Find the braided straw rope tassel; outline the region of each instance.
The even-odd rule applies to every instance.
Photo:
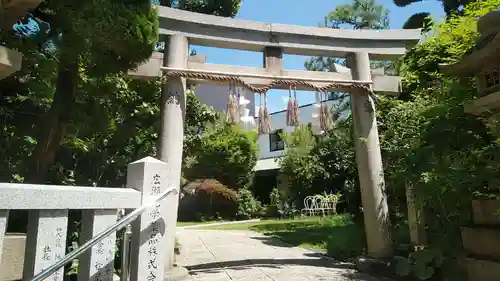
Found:
[[[327,128],[326,122],[325,107],[325,105],[323,99],[323,94],[324,93],[320,92],[320,127],[322,131],[326,131],[326,126]]]
[[[321,103],[319,95],[319,94],[316,90],[315,95],[315,103],[313,109],[314,110],[312,116],[314,118],[313,121],[313,126],[316,128],[321,128]],[[316,111],[316,108],[318,108],[318,111]],[[318,116],[315,115],[318,114]]]
[[[267,93],[264,93],[264,109],[263,116],[264,120],[263,124],[264,128],[263,133],[265,134],[269,134],[271,131],[271,118],[270,114],[268,110],[267,101]]]
[[[286,110],[286,126],[293,126],[294,117],[293,114],[294,114],[293,109],[293,104],[291,92],[291,87],[290,85],[289,92],[289,98]]]
[[[326,132],[332,129],[332,123],[330,114],[329,109],[326,103],[327,99],[327,94],[326,92],[322,92],[321,94],[322,98],[324,101],[321,105],[321,109],[322,125],[322,130]]]
[[[292,126],[297,127],[299,126],[299,116],[300,112],[299,111],[299,107],[297,98],[296,87],[294,87],[294,94],[293,111],[293,119]]]
[[[235,124],[237,121],[235,114],[235,98],[233,92],[233,87],[232,82],[229,87],[229,91],[227,109],[226,122],[230,124]]]
[[[233,124],[235,124],[239,123],[239,102],[236,91],[236,85],[237,84],[233,83],[232,88],[232,94],[231,92],[232,98],[232,110],[231,115],[232,113]]]
[[[237,122],[238,124],[241,120],[240,103],[240,99],[241,97],[239,88],[237,87],[235,83],[234,82],[235,96],[235,114]]]
[[[264,112],[262,106],[262,95],[263,94],[259,93],[259,97],[260,101],[259,103],[258,120],[258,134],[260,135],[264,134]]]

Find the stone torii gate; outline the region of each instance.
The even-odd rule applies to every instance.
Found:
[[[393,60],[405,54],[408,47],[417,43],[421,37],[421,30],[349,30],[299,26],[240,20],[200,14],[159,6],[160,33],[166,41],[164,55],[155,54],[148,62],[129,73],[132,77],[143,78],[160,77],[165,72],[167,76],[161,101],[161,114],[162,122],[160,158],[169,165],[169,186],[180,187],[186,83],[190,81],[196,83],[218,83],[212,77],[236,77],[248,85],[259,87],[278,81],[284,83],[273,83],[272,88],[288,89],[289,85],[297,83],[297,89],[311,89],[307,84],[351,93],[351,103],[356,137],[356,153],[361,189],[368,253],[369,257],[380,258],[391,256],[392,252],[388,213],[385,191],[382,163],[373,99],[369,92],[394,93],[399,91],[400,77],[371,75],[370,60]],[[248,67],[190,62],[188,50],[190,44],[196,45],[263,52],[263,67]],[[283,54],[291,54],[345,58],[352,73],[319,72],[288,70],[283,69],[282,62]],[[167,255],[166,268],[167,272],[173,268],[174,258],[174,244],[178,203],[178,196],[171,196],[167,204],[171,210],[166,222],[167,244]],[[225,83],[230,80],[218,79]]]

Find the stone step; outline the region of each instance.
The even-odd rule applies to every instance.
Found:
[[[492,228],[466,227],[461,228],[463,248],[468,251],[472,254],[476,256],[486,257],[491,258],[496,260],[500,260],[500,229]]]
[[[500,280],[500,263],[498,262],[470,258],[466,258],[461,260],[460,264],[466,269],[468,276],[468,280],[473,281],[495,281]]]
[[[474,224],[483,225],[496,226],[500,226],[500,214],[497,213],[500,209],[500,200],[472,200],[472,210],[473,220]]]

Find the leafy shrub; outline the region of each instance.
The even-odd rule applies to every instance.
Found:
[[[197,202],[201,209],[198,209],[206,216],[208,216],[212,219],[234,219],[236,215],[236,211],[237,197],[236,192],[223,185],[216,180],[208,179],[201,183],[201,185],[196,189],[195,194],[197,198]]]
[[[271,204],[279,206],[281,202],[281,196],[279,191],[278,188],[273,188],[269,196]]]
[[[181,221],[195,221],[220,220],[224,219],[229,220],[235,219],[237,210],[237,197],[236,192],[226,187],[216,180],[213,179],[197,180],[192,188],[193,191],[186,193],[180,202],[178,220]]]
[[[426,232],[428,245],[443,252],[445,256],[450,257],[461,253],[461,238],[460,227],[470,222],[470,202],[476,193],[496,193],[488,188],[499,186],[494,181],[497,176],[500,163],[495,156],[499,154],[500,148],[498,138],[490,133],[478,117],[464,113],[463,105],[478,95],[474,78],[463,78],[459,81],[454,77],[447,77],[440,71],[439,64],[450,63],[460,59],[465,53],[474,48],[477,36],[477,18],[500,6],[500,0],[486,0],[472,3],[466,6],[462,13],[452,16],[446,20],[434,25],[432,30],[423,41],[405,55],[401,76],[403,77],[407,101],[394,103],[391,109],[379,113],[380,133],[389,206],[392,214],[402,214],[399,220],[404,220],[406,209],[406,187],[410,187],[414,190],[415,202],[426,219]]]
[[[440,280],[440,267],[443,265],[444,259],[443,253],[439,250],[426,248],[416,248],[415,251],[410,253],[408,257],[397,256],[395,265],[396,267],[396,272],[398,276],[412,276],[419,280]]]
[[[184,170],[186,178],[197,178],[201,177],[212,178],[229,187],[236,190],[245,187],[248,183],[252,182],[253,174],[253,168],[256,164],[258,147],[257,148],[256,135],[252,132],[247,132],[237,126],[231,126],[226,124],[212,129],[208,129],[201,137],[199,147],[193,151],[194,159],[190,167]]]
[[[263,209],[260,201],[255,198],[250,190],[246,189],[240,189],[237,194],[237,207],[238,205],[237,218],[240,219],[248,219],[258,217],[262,215]]]
[[[237,198],[237,196],[236,192],[228,188],[216,180],[212,179],[207,179],[202,182],[200,186],[196,189],[196,193],[198,194],[205,193],[205,194],[213,196],[218,197],[225,200],[236,202]]]
[[[264,206],[263,216],[267,218],[276,218],[280,216],[279,212],[279,208],[277,205],[271,204],[269,205]]]
[[[288,148],[285,153],[285,157],[281,159],[281,172],[288,176],[290,183],[290,193],[289,197],[294,199],[299,208],[301,207],[303,200],[307,196],[313,196],[324,192],[336,194],[341,191],[344,194],[347,211],[353,213],[359,213],[360,199],[360,195],[354,149],[355,145],[351,130],[352,130],[351,119],[345,120],[338,120],[336,124],[336,129],[328,132],[321,136],[314,136],[309,127],[302,126],[291,133],[285,135],[285,143]]]

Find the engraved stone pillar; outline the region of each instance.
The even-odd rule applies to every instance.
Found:
[[[381,258],[390,257],[392,253],[390,226],[382,163],[375,111],[374,102],[367,92],[363,92],[359,91],[351,94],[351,105],[354,127],[356,138],[356,154],[362,201],[365,229],[367,239],[368,255],[374,258]],[[369,61],[369,57],[367,53],[352,53],[347,56],[347,65],[351,70],[353,80],[371,80],[371,74]]]
[[[68,222],[68,210],[31,210],[29,214],[27,233],[27,238],[25,250],[25,256],[23,274],[23,281],[31,280],[32,277],[51,265],[65,256],[66,244],[66,238]],[[61,268],[46,279],[52,281],[62,281],[64,276],[64,268]]]
[[[133,232],[130,251],[131,255],[130,281],[163,281],[168,279],[164,278],[165,274],[164,266],[168,253],[164,250],[167,238],[172,233],[166,233],[166,224],[171,212],[169,201],[173,201],[172,197],[176,198],[177,194],[171,194],[144,212],[133,222],[132,227]],[[127,172],[127,187],[136,189],[142,193],[142,205],[150,204],[163,192],[168,188],[168,164],[151,157],[147,157],[129,164]]]
[[[411,183],[407,182],[406,185],[406,192],[408,215],[408,221],[410,233],[410,240],[412,245],[426,245],[426,235],[424,215],[421,207],[416,200],[415,195],[414,188]]]
[[[161,126],[160,159],[167,164],[167,186],[172,187],[180,188],[182,156],[183,148],[183,127],[185,114],[186,98],[185,94],[186,90],[186,78],[173,77],[169,79],[164,86],[162,95],[161,108]],[[168,196],[164,201],[168,209],[166,213],[165,223],[166,227],[165,248],[166,255],[165,260],[166,280],[172,280],[171,276],[178,274],[173,272],[179,269],[174,267],[175,253],[174,254],[177,215],[179,196]],[[188,58],[188,41],[186,37],[178,35],[168,36],[165,48],[164,61],[164,65],[177,68],[187,68]]]
[[[99,242],[88,251],[81,256],[79,263],[80,266],[78,280],[101,281],[111,281],[113,280],[116,233],[114,232]],[[115,223],[117,220],[117,210],[84,210],[82,216],[82,225],[81,244],[86,242]]]

